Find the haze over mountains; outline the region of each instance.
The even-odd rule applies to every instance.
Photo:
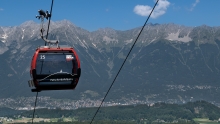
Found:
[[[220,103],[220,71],[220,51],[219,47],[220,43],[220,27],[211,27],[204,25],[197,27],[188,27],[171,23],[169,24],[147,24],[129,58],[118,77],[106,100],[119,99],[117,100],[128,99],[137,99],[150,101],[183,102],[199,100],[206,100],[216,103]],[[66,20],[51,23],[49,39],[60,39],[60,45],[69,45],[75,48],[81,61],[82,74],[77,87],[74,91],[55,91],[41,92],[40,96],[50,96],[54,98],[62,98],[81,99],[85,98],[98,99],[103,97],[111,83],[141,28],[139,27],[124,31],[120,31],[109,28],[105,28],[90,32],[77,26]],[[0,93],[0,98],[28,96],[32,96],[36,94],[31,92],[31,88],[29,88],[27,82],[30,78],[29,73],[31,59],[36,47],[44,45],[44,43],[40,38],[40,25],[32,21],[27,21],[19,26],[11,27],[0,27]]]

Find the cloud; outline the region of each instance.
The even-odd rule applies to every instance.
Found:
[[[164,14],[165,14],[167,9],[170,4],[170,2],[166,0],[159,0],[158,4],[155,8],[151,16],[151,18],[155,18],[154,19]],[[148,16],[150,13],[152,9],[153,8],[147,5],[137,5],[134,7],[134,11],[137,15],[144,16]]]
[[[0,11],[3,11],[5,9],[1,8],[0,7]]]
[[[192,11],[200,1],[201,0],[196,0],[195,3],[194,2],[189,10]]]

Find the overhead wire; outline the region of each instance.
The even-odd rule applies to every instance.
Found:
[[[48,27],[47,31],[46,40],[48,38],[48,34],[50,25],[50,22],[52,14],[53,2],[55,0],[52,0],[50,12],[51,16],[49,18]],[[35,112],[36,106],[38,95],[38,90],[36,95],[34,108],[32,118],[32,124],[33,124],[33,121],[35,116]],[[41,72],[42,70],[43,62],[41,66]],[[46,43],[45,41],[45,45],[46,47]]]
[[[117,78],[125,63],[132,50],[136,43],[139,37],[142,32],[148,21],[156,6],[159,0],[157,0],[154,6],[149,15],[147,19],[142,27],[142,28],[137,37],[131,48],[123,62],[121,66],[114,79],[105,95],[100,105],[94,115],[90,123],[91,124],[93,124],[91,123],[95,120],[94,119],[96,116],[104,101],[112,87],[115,82],[115,81]]]
[[[46,40],[48,38],[48,34],[49,30],[50,22],[52,15],[53,2],[55,0],[52,0],[50,12],[51,17],[50,15],[49,19],[48,26],[46,37]],[[45,41],[45,47],[47,43]]]
[[[35,113],[36,106],[38,94],[38,91],[36,95],[35,102],[34,109],[32,117],[32,124],[33,124],[34,117]]]

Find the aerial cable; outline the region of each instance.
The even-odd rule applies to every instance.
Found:
[[[52,3],[51,3],[51,10],[50,10],[50,13],[48,13],[48,11],[46,11],[46,19],[48,19],[49,17],[48,30],[47,30],[46,40],[48,38],[49,26],[50,26],[51,14],[52,14],[52,8],[53,8],[53,0],[52,0]],[[35,115],[36,103],[37,103],[37,97],[38,97],[38,90],[36,95],[36,98],[35,98],[35,105],[34,106],[33,116],[32,116],[32,124],[33,124],[34,116]],[[40,16],[36,16],[36,18],[39,18],[40,19]],[[45,41],[45,46],[46,46],[47,42]],[[42,70],[42,65],[41,65],[41,70]],[[42,27],[43,27],[43,23],[42,23]],[[43,31],[43,28],[42,29],[41,31]],[[44,15],[45,13],[43,12]],[[40,11],[39,11],[40,14]],[[41,11],[42,12],[42,11]],[[41,13],[42,14],[42,13]],[[42,20],[43,20],[43,19]]]
[[[155,4],[148,17],[146,21],[142,27],[142,28],[136,39],[127,55],[124,61],[115,77],[107,92],[104,97],[101,103],[93,117],[90,123],[91,124],[92,124],[93,121],[98,112],[102,105],[104,101],[112,87],[115,82],[115,80],[116,80],[118,76],[126,61],[131,52],[139,37],[148,21],[156,6],[159,0],[157,0]]]
[[[36,95],[35,102],[34,109],[32,117],[32,124],[33,124],[34,117],[35,113],[36,103],[37,103],[38,91]]]
[[[52,0],[51,6],[49,19],[47,32],[46,36],[46,40],[48,38],[48,34],[50,25],[50,22],[52,14],[53,2],[55,0]],[[45,42],[45,47],[47,43],[48,42]]]

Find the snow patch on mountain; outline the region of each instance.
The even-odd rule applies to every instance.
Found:
[[[97,48],[96,44],[92,43],[95,48]]]
[[[133,39],[129,39],[131,40],[127,40],[125,41],[126,45],[130,43],[132,43]]]
[[[0,54],[2,54],[8,50],[8,47],[0,47]]]
[[[104,36],[103,39],[104,42],[105,40],[107,45],[108,44],[111,42],[117,42],[118,44],[118,40],[113,38],[109,38],[108,36]]]
[[[5,43],[8,36],[7,34],[4,34],[0,37],[4,40],[0,40],[4,43]]]
[[[22,29],[23,34],[22,35],[22,41],[24,38],[24,33],[25,29]]]
[[[168,34],[168,38],[167,36],[165,39],[173,41],[177,41],[186,42],[192,41],[192,40],[189,36],[190,31],[186,36],[180,37],[180,30],[177,31],[179,32],[173,33]]]
[[[31,46],[32,45],[28,45],[26,46],[21,49],[21,53],[23,53],[27,51]]]

